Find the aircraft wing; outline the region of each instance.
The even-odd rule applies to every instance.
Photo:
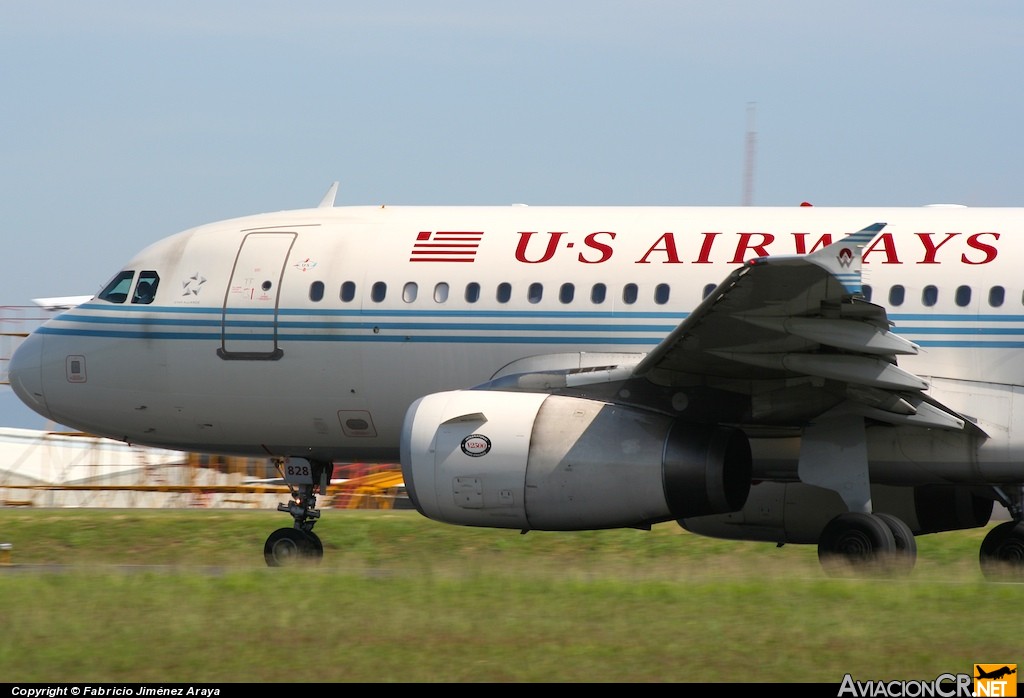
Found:
[[[635,366],[632,377],[645,379],[665,392],[714,395],[706,404],[728,404],[721,396],[732,396],[744,413],[735,419],[751,426],[795,426],[828,410],[841,407],[884,422],[956,430],[975,428],[966,419],[925,396],[928,382],[898,367],[897,356],[916,354],[919,347],[892,332],[885,310],[861,297],[862,250],[886,225],[879,222],[809,254],[766,257],[749,260],[716,288],[671,334]]]
[[[75,296],[53,297],[32,299],[33,303],[47,310],[55,311],[58,310],[67,310],[76,307],[81,304],[91,300],[92,296],[86,296]]]

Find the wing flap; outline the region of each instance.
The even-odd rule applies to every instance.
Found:
[[[925,390],[928,386],[926,381],[897,367],[881,358],[854,355],[816,354],[789,353],[785,354],[759,354],[715,351],[711,353],[729,360],[788,373],[805,375],[889,390]]]
[[[846,409],[885,423],[958,430],[978,428],[956,412],[927,399],[928,381],[897,366],[897,357],[917,354],[918,346],[893,332],[884,308],[866,301],[861,294],[863,250],[886,225],[876,223],[807,255],[790,255],[752,259],[729,275],[665,340],[636,365],[633,376],[661,389],[665,404],[685,406],[679,416],[702,412],[717,420],[732,419],[745,426],[800,426],[829,410]],[[729,404],[726,413],[715,406]]]
[[[842,350],[882,355],[916,355],[920,348],[915,344],[886,329],[857,320],[798,317],[761,317],[753,316],[745,319],[751,324],[770,329],[782,334],[790,334],[818,344],[828,345]]]

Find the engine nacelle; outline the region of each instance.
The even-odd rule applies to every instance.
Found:
[[[419,399],[408,409],[401,436],[401,462],[407,491],[415,507],[427,518],[455,524],[529,530],[583,530],[645,526],[675,519],[736,511],[743,507],[750,488],[752,465],[749,443],[743,432],[714,425],[680,423],[666,416],[619,405],[585,399],[537,393],[468,390],[432,394]]]

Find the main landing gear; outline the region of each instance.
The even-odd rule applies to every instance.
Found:
[[[909,574],[916,562],[917,548],[913,533],[906,523],[892,515],[871,513],[871,489],[867,453],[867,436],[865,420],[839,409],[830,414],[826,413],[804,428],[798,464],[798,476],[803,483],[833,490],[841,497],[848,511],[836,516],[826,524],[819,537],[818,548],[819,560],[826,572],[835,576],[851,574],[876,574],[896,576]]]
[[[911,572],[916,562],[917,548],[914,536],[908,525],[897,517],[885,513],[873,514],[858,512],[847,512],[834,517],[824,528],[818,541],[818,556],[823,568],[829,575],[840,576],[851,574],[879,574],[887,576],[905,576]]]
[[[316,492],[325,493],[333,468],[332,463],[297,459],[277,460],[278,469],[291,491],[291,501],[286,504],[279,504],[277,510],[287,512],[294,518],[293,528],[280,528],[269,536],[264,547],[264,555],[267,565],[273,567],[293,566],[304,563],[318,564],[323,556],[323,544],[312,530],[321,513],[316,508]]]
[[[1024,487],[1018,487],[1014,492],[1008,493],[997,487],[995,492],[1013,518],[992,528],[983,540],[980,550],[979,560],[982,571],[986,578],[995,581],[1024,581],[1024,515]]]
[[[982,542],[979,556],[981,569],[986,578],[996,581],[1024,581],[1024,522],[1011,520],[998,525],[991,529]]]
[[[869,575],[904,576],[911,572],[916,561],[917,547],[912,531],[903,521],[891,515],[848,512],[835,517],[825,526],[819,539],[817,554],[824,570],[832,576]],[[993,527],[984,538],[979,553],[980,567],[985,577],[991,581],[1024,582],[1024,520],[1016,518]],[[1015,506],[1010,506],[1011,515],[1019,514]]]

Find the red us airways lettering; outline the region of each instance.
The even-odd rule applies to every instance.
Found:
[[[1024,211],[1015,208],[621,207],[335,207],[330,193],[321,206],[217,222],[156,241],[125,263],[95,297],[58,315],[24,340],[9,363],[10,384],[25,403],[58,424],[124,441],[182,450],[273,457],[281,462],[294,496],[278,507],[292,519],[266,539],[263,557],[273,566],[322,557],[316,502],[338,461],[399,461],[410,502],[422,515],[447,523],[524,531],[641,528],[673,522],[698,535],[816,546],[824,567],[910,572],[916,558],[916,535],[988,526],[979,557],[986,574],[1022,573],[1024,479]]]
[[[782,244],[773,233],[736,232],[730,235],[720,232],[702,232],[689,235],[665,232],[634,263],[641,264],[657,263],[668,264],[707,264],[717,261],[738,264],[753,256],[762,257],[779,252]],[[882,233],[863,253],[865,263],[873,261],[885,264],[940,264],[940,250],[958,238],[961,244],[951,246],[942,254],[946,260],[966,264],[986,264],[994,260],[999,253],[994,243],[999,239],[999,232],[971,233],[948,232],[943,234],[929,233],[914,233],[917,245],[909,245],[900,256],[893,235]],[[520,232],[514,258],[521,263],[536,264],[552,261],[561,250],[572,251],[578,247],[569,232],[548,232],[546,243],[543,234],[535,232]],[[582,239],[582,251],[574,253],[579,263],[598,264],[611,260],[615,252],[614,243],[617,233],[609,231],[588,233]],[[792,241],[786,253],[807,254],[832,243],[836,236],[825,234],[812,239],[808,232],[790,233]],[[693,250],[693,256],[686,256],[688,248]],[[684,244],[682,240],[692,240],[692,244]]]

